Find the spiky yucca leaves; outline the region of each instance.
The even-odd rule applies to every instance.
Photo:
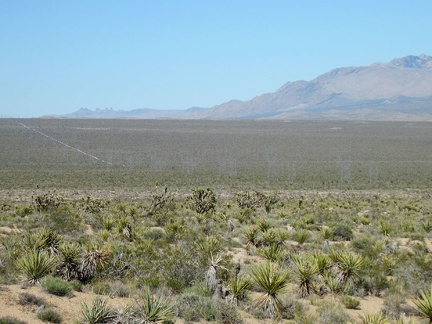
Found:
[[[41,248],[47,250],[49,254],[53,255],[58,253],[59,249],[60,242],[62,241],[62,236],[50,229],[43,228],[38,234],[39,239],[41,246]]]
[[[382,313],[378,313],[380,314],[364,314],[360,315],[361,323],[364,324],[385,324],[389,323],[388,319],[384,317]]]
[[[278,240],[277,234],[275,230],[272,228],[270,228],[264,232],[263,233],[261,239],[261,243],[265,246],[269,246],[278,244],[282,243],[282,242]]]
[[[306,230],[301,229],[297,231],[296,231],[293,236],[293,240],[294,240],[300,244],[301,245],[303,244],[310,239],[312,235],[311,234],[310,232]]]
[[[245,247],[249,254],[252,254],[252,250],[258,245],[258,239],[259,227],[255,225],[249,225],[243,232],[243,233],[246,239],[246,245]]]
[[[81,251],[79,246],[74,242],[68,242],[60,245],[59,250],[60,251],[59,256],[60,263],[58,267],[58,273],[65,279],[69,281],[78,278],[79,267],[80,265]]]
[[[109,308],[106,300],[98,297],[94,300],[90,306],[86,304],[82,304],[81,313],[85,324],[90,324],[107,323],[114,318],[113,312]]]
[[[354,280],[360,277],[361,270],[362,270],[367,260],[363,256],[350,252],[339,252],[336,258],[337,267],[343,283],[349,283]]]
[[[312,255],[314,261],[318,269],[318,271],[320,275],[324,275],[327,273],[331,266],[331,261],[329,257],[325,254],[322,252],[316,249]]]
[[[50,255],[54,255],[58,253],[58,249],[61,241],[62,241],[62,237],[58,234],[52,230],[47,228],[42,228],[39,232],[35,233],[28,233],[24,236],[23,243],[24,248],[28,250],[38,249],[39,250],[43,250],[47,251]]]
[[[421,316],[428,319],[430,324],[431,322],[432,324],[432,286],[431,284],[431,289],[427,291],[422,291],[420,292],[420,296],[413,300],[414,303],[420,315]]]
[[[266,293],[257,300],[257,306],[262,306],[270,318],[274,319],[280,315],[281,302],[279,298],[280,295],[286,292],[288,281],[288,273],[278,268],[278,266],[269,262],[265,263],[252,268],[251,277],[254,282]]]
[[[337,295],[345,292],[346,291],[346,287],[339,276],[335,276],[329,273],[328,273],[323,276],[323,281],[324,279],[325,286],[330,293]]]
[[[261,254],[268,260],[272,262],[281,262],[283,259],[285,255],[285,249],[281,246],[276,244],[272,244],[274,245],[266,246],[260,249],[260,254]]]
[[[230,285],[231,293],[229,297],[230,302],[235,303],[233,304],[237,305],[238,301],[244,300],[246,298],[246,294],[247,290],[251,287],[251,285],[250,281],[241,279],[238,276],[230,281]]]
[[[319,270],[317,264],[313,258],[309,255],[302,256],[294,255],[293,254],[292,259],[294,267],[293,268],[293,273],[296,281],[299,287],[298,292],[299,296],[303,298],[310,295],[314,292],[314,282],[317,277]]]
[[[17,261],[17,267],[22,270],[23,270],[29,282],[33,284],[37,283],[43,277],[51,272],[55,267],[57,263],[57,259],[51,256],[45,251],[34,249],[27,253]]]
[[[263,218],[259,218],[256,222],[256,224],[261,232],[263,232],[263,233],[270,229],[270,224],[268,220]]]
[[[142,317],[144,317],[144,323],[161,323],[165,321],[168,321],[175,317],[176,313],[174,306],[170,303],[168,301],[165,297],[152,295],[148,286],[141,297],[140,301],[138,305],[138,310]]]

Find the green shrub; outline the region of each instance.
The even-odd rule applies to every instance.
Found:
[[[26,324],[26,322],[20,320],[14,317],[8,316],[4,317],[0,317],[0,324]]]
[[[158,240],[162,240],[166,238],[166,236],[164,232],[162,230],[158,229],[150,229],[143,234],[143,239],[146,239],[154,241]]]
[[[243,323],[243,321],[240,315],[237,310],[236,306],[230,303],[226,303],[225,301],[221,300],[220,301],[216,302],[217,318],[217,322],[223,324],[238,324]]]
[[[353,237],[353,232],[350,226],[343,224],[339,224],[333,227],[333,240],[338,241],[350,241]]]
[[[193,294],[186,293],[179,296],[176,302],[176,307],[178,316],[186,321],[198,321],[202,320],[207,321],[212,321],[216,320],[217,314],[217,310],[213,304],[211,297],[205,297]]]
[[[92,290],[95,294],[102,295],[110,295],[112,291],[110,284],[106,282],[97,282],[93,284],[92,285]]]
[[[52,323],[61,323],[62,321],[62,319],[59,313],[56,311],[50,308],[47,308],[37,313],[37,317],[41,320],[45,322]]]
[[[342,298],[342,302],[347,309],[356,309],[359,307],[360,303],[360,301],[350,296],[345,296]]]
[[[120,282],[116,282],[111,285],[111,294],[112,296],[123,297],[129,297],[131,294],[131,289],[127,286],[124,284]]]
[[[58,277],[49,276],[45,276],[41,281],[41,286],[46,289],[47,292],[54,295],[59,296],[71,296],[72,292],[72,288],[71,284],[67,281]]]
[[[83,290],[83,284],[79,281],[77,280],[73,280],[69,282],[73,290],[78,292],[82,292]]]
[[[317,311],[319,315],[319,319],[318,323],[322,324],[326,324],[330,323],[335,324],[344,324],[352,321],[349,315],[341,309],[341,307],[335,304],[329,303],[324,303],[324,304],[318,307]]]

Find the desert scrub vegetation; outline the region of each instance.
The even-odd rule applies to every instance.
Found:
[[[431,153],[427,150],[432,136],[432,127],[430,123],[376,122],[293,121],[289,123],[278,121],[217,121],[131,120],[73,120],[1,119],[0,126],[1,143],[4,153],[0,158],[2,167],[0,187],[4,189],[38,187],[48,190],[85,188],[110,190],[114,188],[150,190],[156,182],[179,188],[189,187],[236,188],[240,191],[253,192],[257,189],[322,190],[429,188],[431,179],[430,170]],[[22,123],[69,145],[69,148],[21,126]],[[95,161],[73,148],[96,156],[112,164]]]
[[[420,306],[410,310],[407,304],[426,305],[432,269],[430,228],[427,224],[432,212],[432,204],[429,191],[401,192],[295,192],[221,191],[210,189],[191,189],[179,191],[158,187],[141,196],[123,198],[60,196],[50,207],[36,208],[34,195],[23,201],[5,200],[0,211],[0,227],[4,229],[0,238],[0,284],[13,284],[24,280],[62,298],[68,298],[74,290],[98,294],[95,300],[82,306],[81,322],[94,323],[105,321],[175,321],[177,317],[187,321],[212,321],[226,323],[248,322],[244,316],[277,321],[340,323],[359,320],[359,314],[366,313],[363,302],[372,296],[382,300],[381,316],[390,322],[399,320],[408,313],[418,319],[422,315]],[[66,219],[76,216],[78,225],[71,231],[67,230],[70,225],[60,221],[63,214]],[[110,306],[107,301],[113,298],[130,298],[119,308]],[[38,192],[38,196],[50,198],[52,194]],[[308,313],[308,306],[313,307],[315,311]],[[28,304],[33,299],[27,295]]]

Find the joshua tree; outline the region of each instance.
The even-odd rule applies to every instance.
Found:
[[[85,283],[90,281],[96,274],[98,268],[106,265],[108,256],[108,251],[91,250],[85,254],[81,261],[78,272],[78,278],[81,282]]]
[[[223,258],[222,254],[219,253],[215,256],[211,255],[210,261],[210,265],[205,275],[206,285],[213,293],[217,288],[218,283],[216,277],[216,272],[217,268],[222,268],[220,269],[228,270],[223,266],[220,264],[223,262]]]
[[[279,269],[275,264],[268,262],[257,266],[252,269],[251,277],[256,284],[266,293],[257,300],[257,306],[262,306],[272,320],[277,318],[280,314],[281,300],[280,302],[279,296],[285,292],[288,284],[288,273]]]
[[[211,189],[207,188],[206,190],[202,189],[195,189],[189,197],[188,195],[188,202],[189,200],[191,206],[198,214],[202,215],[206,213],[214,210],[216,206],[216,199],[215,195]]]

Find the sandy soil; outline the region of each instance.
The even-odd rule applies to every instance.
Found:
[[[79,320],[81,315],[81,307],[82,303],[91,303],[97,295],[92,293],[74,292],[74,297],[60,297],[49,294],[43,290],[43,288],[37,285],[23,289],[20,285],[0,286],[0,317],[9,316],[17,318],[30,324],[35,323],[44,323],[37,318],[36,310],[37,311],[39,307],[34,305],[21,305],[19,302],[20,294],[27,293],[34,295],[45,300],[46,307],[52,308],[62,315],[63,323],[73,323],[74,320]],[[109,305],[113,307],[120,307],[134,302],[132,299],[124,298],[111,298],[107,297]]]

